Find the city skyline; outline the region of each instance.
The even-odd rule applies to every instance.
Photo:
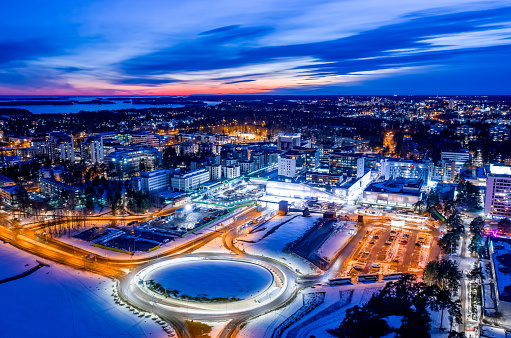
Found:
[[[2,4],[4,12],[24,14],[7,16],[0,26],[6,34],[0,41],[0,95],[169,95],[266,93],[277,94],[461,94],[509,94],[505,81],[510,72],[507,62],[511,43],[511,8],[503,1],[454,1],[433,1],[380,3],[373,1],[316,2],[307,4],[292,2],[277,3],[269,1],[247,4],[220,1],[213,4],[199,1],[178,4],[158,1],[143,4],[129,1],[116,1],[57,3],[50,6],[33,2]]]

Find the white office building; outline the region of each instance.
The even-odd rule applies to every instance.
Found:
[[[278,175],[281,176],[294,178],[296,174],[296,158],[279,157],[278,162]]]
[[[132,183],[133,189],[136,191],[143,191],[149,193],[149,194],[157,192],[164,191],[169,189],[170,181],[170,171],[162,169],[149,172],[144,172],[140,173],[140,176],[133,178]]]
[[[180,191],[188,191],[197,189],[201,185],[206,182],[210,181],[210,173],[204,169],[198,169],[182,175],[177,175],[171,178],[171,185],[173,189]]]
[[[484,210],[485,214],[489,217],[498,219],[503,218],[511,218],[511,166],[502,166],[490,165],[490,173],[487,178],[486,185],[486,190]]]

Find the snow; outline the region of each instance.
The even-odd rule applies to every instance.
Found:
[[[511,298],[511,296],[508,289],[511,289],[511,273],[509,273],[509,269],[511,268],[508,264],[509,260],[508,256],[511,255],[511,243],[504,240],[495,240],[492,242],[493,250],[493,263],[495,268],[494,270],[496,274],[497,283],[499,294],[499,300],[509,301]]]
[[[36,259],[48,263],[51,267],[43,267],[27,277],[1,284],[3,305],[9,311],[3,311],[0,319],[1,337],[150,337],[167,337],[161,326],[148,318],[136,316],[126,308],[116,304],[112,295],[114,288],[114,282],[108,278],[77,270],[49,262],[19,250],[7,244],[0,244],[0,273],[3,278],[16,275],[36,265]]]
[[[507,336],[506,332],[504,329],[490,326],[483,325],[482,327],[481,325],[481,337],[496,338],[506,338]]]
[[[314,223],[318,217],[302,217],[301,214],[295,214],[288,216],[276,216],[265,224],[263,226],[265,230],[239,237],[235,245],[249,254],[254,255],[274,258],[294,271],[297,270],[304,274],[319,274],[318,269],[314,267],[312,263],[290,252],[284,252],[285,245],[299,239]],[[272,229],[285,221],[289,221],[281,226],[275,231],[271,233]],[[263,237],[268,234],[264,239]]]
[[[197,250],[194,251],[194,253],[209,253],[228,254],[232,254],[232,252],[225,247],[223,241],[222,237],[217,237],[203,246]]]
[[[355,228],[356,230],[356,224],[353,222],[342,222],[345,223],[341,225],[339,230],[338,230],[329,237],[318,250],[317,253],[318,256],[330,261],[338,251],[344,247],[351,237],[352,236],[348,233],[350,229]]]
[[[209,298],[232,297],[243,299],[252,297],[261,292],[269,288],[273,282],[273,275],[267,269],[255,264],[237,261],[217,260],[201,260],[197,261],[189,261],[168,265],[157,269],[149,273],[143,280],[152,280],[156,283],[158,283],[168,290],[179,290],[179,295],[198,296],[203,295]]]
[[[207,325],[211,327],[211,332],[209,333],[209,337],[213,338],[218,337],[221,332],[230,321],[231,320],[223,321],[208,321],[200,320],[200,322]]]
[[[360,284],[337,286],[324,285],[322,286],[301,290],[291,304],[284,308],[275,310],[251,320],[247,324],[238,334],[236,337],[247,338],[257,337],[264,338],[268,338],[272,336],[274,330],[289,317],[293,316],[303,305],[302,294],[325,292],[325,298],[323,303],[284,331],[282,337],[289,338],[308,338],[313,335],[318,338],[333,338],[326,330],[332,328],[337,328],[342,321],[346,310],[356,305],[362,305],[368,301],[373,294],[381,289],[385,283],[381,282],[371,284]]]
[[[439,338],[448,337],[448,330],[450,326],[449,315],[448,311],[444,309],[443,321],[442,326],[447,329],[443,331],[439,331],[441,319],[441,311],[430,311],[431,322],[430,323],[431,327],[430,332],[432,338]]]

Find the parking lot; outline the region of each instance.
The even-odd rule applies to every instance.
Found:
[[[359,274],[376,273],[384,273],[405,272],[419,274],[421,273],[428,261],[433,241],[433,236],[429,231],[416,229],[400,228],[392,228],[390,225],[372,226],[366,233],[355,250],[350,261],[344,266],[344,271],[353,277]]]

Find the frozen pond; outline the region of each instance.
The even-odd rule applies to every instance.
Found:
[[[173,264],[156,269],[147,276],[144,280],[151,280],[165,288],[165,293],[175,298],[188,299],[192,297],[202,298],[196,300],[205,301],[221,301],[226,298],[232,301],[245,299],[253,297],[269,288],[273,281],[273,276],[271,272],[265,268],[261,266],[247,262],[220,260],[200,260]]]

